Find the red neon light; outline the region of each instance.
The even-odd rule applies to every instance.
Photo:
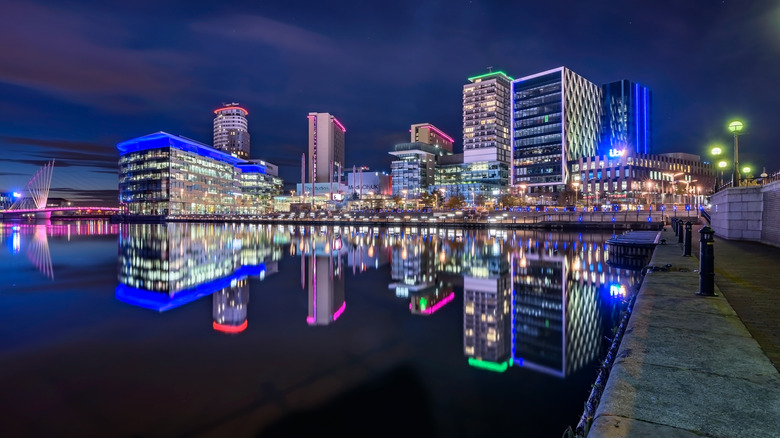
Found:
[[[246,114],[244,115],[248,115],[248,111],[241,107],[235,106],[231,106],[229,107],[225,107],[217,109],[213,112],[216,114],[220,112],[221,111],[234,109],[238,109],[245,112]]]
[[[248,325],[248,321],[245,320],[241,325],[237,326],[230,325],[220,324],[216,322],[213,322],[213,328],[218,331],[226,333],[239,333],[245,330]]]
[[[422,126],[419,128],[424,128],[426,127],[435,132],[449,141],[453,143],[454,143],[454,140],[439,129],[432,125],[428,124],[429,125]]]
[[[334,117],[333,116],[334,123],[335,123],[341,128],[343,132],[346,132],[346,129],[342,123],[338,121],[339,120]]]

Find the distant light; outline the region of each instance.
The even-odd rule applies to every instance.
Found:
[[[729,131],[736,134],[742,131],[744,127],[744,125],[741,121],[737,120],[730,122],[728,126]]]
[[[714,155],[719,155],[723,152],[721,148],[719,147],[714,147],[713,149],[712,147],[711,153]]]
[[[22,196],[22,194],[18,192],[13,192],[13,196],[14,198],[18,198]]]
[[[725,161],[721,161],[719,162],[718,163],[718,167],[723,168],[727,167],[728,163]]]
[[[752,169],[748,166],[745,166],[742,170],[743,172],[747,174],[751,172]]]

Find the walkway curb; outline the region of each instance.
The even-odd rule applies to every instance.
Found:
[[[657,245],[650,264],[654,269],[649,270],[638,293],[631,317],[589,432],[588,438],[611,437],[761,437],[776,436],[780,430],[780,375],[715,284],[715,298],[695,295],[699,288],[698,258],[682,256],[681,244]],[[664,230],[660,237],[668,242],[677,241],[672,231]]]

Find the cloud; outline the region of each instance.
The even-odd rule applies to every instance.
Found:
[[[4,2],[0,22],[0,63],[0,82],[23,86],[64,96],[76,101],[94,103],[95,99],[103,97],[113,99],[113,110],[125,100],[144,98],[151,100],[170,95],[187,84],[186,76],[174,74],[171,67],[187,63],[181,55],[170,51],[148,48],[132,48],[123,46],[124,41],[116,41],[124,35],[122,23],[117,18],[92,12],[89,16],[74,13],[67,10],[11,0]]]
[[[19,152],[30,158],[15,158],[9,157],[4,161],[41,167],[51,160],[55,160],[55,167],[93,167],[103,169],[108,169],[116,171],[118,164],[118,150],[104,144],[76,141],[44,139],[21,137],[0,137],[0,141],[13,145],[34,146]]]
[[[193,23],[189,26],[193,31],[222,36],[226,38],[261,44],[284,51],[290,51],[302,54],[316,54],[322,56],[327,56],[337,51],[336,43],[329,38],[312,31],[257,15],[230,15]]]
[[[77,206],[103,206],[108,207],[118,205],[118,190],[102,189],[96,189],[92,190],[86,189],[79,189],[51,187],[49,197],[60,197],[65,198],[71,201]]]

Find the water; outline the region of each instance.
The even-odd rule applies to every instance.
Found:
[[[507,432],[521,436],[559,436],[578,421],[621,313],[639,280],[637,273],[608,265],[604,243],[612,234],[497,230],[461,230],[408,227],[379,228],[363,226],[331,227],[203,224],[117,225],[104,222],[65,222],[52,224],[2,223],[0,262],[0,369],[0,401],[5,409],[4,436],[298,436],[314,432],[384,436],[482,436]]]

